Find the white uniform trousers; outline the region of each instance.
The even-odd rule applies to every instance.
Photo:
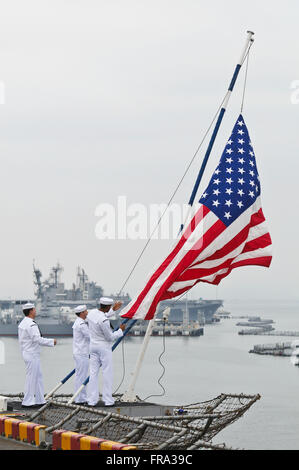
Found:
[[[114,405],[114,400],[112,396],[113,378],[113,371],[112,352],[111,345],[96,346],[92,345],[90,349],[90,376],[88,392],[88,405],[95,405],[99,400],[99,373],[100,367],[102,370],[103,385],[102,388],[102,398],[106,406],[107,405]]]
[[[30,406],[36,404],[41,404],[45,403],[44,393],[43,380],[40,363],[40,358],[39,354],[33,354],[24,352],[23,357],[26,367],[26,375],[24,397],[21,405]]]
[[[73,355],[75,363],[75,392],[79,389],[88,376],[89,362],[89,358],[88,356],[78,355]],[[85,386],[77,397],[76,396],[75,403],[77,403],[87,402],[87,394],[86,387]]]

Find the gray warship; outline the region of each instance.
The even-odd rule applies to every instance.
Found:
[[[42,272],[33,264],[33,269],[35,289],[35,299],[0,300],[0,336],[17,336],[18,323],[23,319],[22,304],[30,301],[35,302],[38,314],[37,319],[43,336],[72,336],[72,325],[75,319],[73,309],[79,304],[86,304],[88,309],[95,308],[98,304],[99,299],[104,293],[103,288],[95,282],[90,280],[84,269],[78,266],[76,273],[76,280],[72,285],[72,289],[67,289],[61,279],[63,268],[59,262],[52,267],[48,278],[42,281]],[[156,318],[156,324],[152,333],[155,337],[163,334],[167,336],[199,336],[204,334],[203,326],[220,320],[214,315],[223,305],[223,300],[205,300],[201,299],[195,300],[181,300],[177,301],[169,300],[161,302]],[[148,322],[140,321],[130,332],[130,336],[144,336]],[[124,307],[131,299],[128,293],[110,294],[110,296],[123,302]],[[168,323],[162,332],[162,312],[166,307],[170,307],[170,314]],[[118,314],[112,322],[113,326],[117,326],[120,321]]]

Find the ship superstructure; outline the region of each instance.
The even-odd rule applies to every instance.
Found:
[[[35,302],[38,314],[37,318],[41,331],[44,336],[72,336],[72,325],[75,319],[74,308],[79,304],[86,304],[88,309],[98,307],[100,297],[105,294],[103,288],[95,282],[90,280],[84,268],[78,266],[76,272],[76,280],[68,290],[62,280],[63,267],[59,262],[51,268],[49,275],[44,281],[42,277],[42,271],[33,263],[33,269],[36,299],[0,300],[0,336],[17,336],[17,325],[23,319],[22,305],[28,301]],[[167,335],[183,335],[198,336],[203,334],[203,325],[217,321],[215,313],[223,304],[223,300],[206,300],[202,299],[190,300],[184,299],[180,300],[168,300],[161,302],[157,315],[157,326],[152,334],[161,334],[162,328],[162,311],[167,307],[171,307],[167,329]],[[115,294],[110,293],[109,296],[122,302],[125,307],[131,300],[129,293]],[[144,335],[148,323],[140,321],[132,331],[132,335]],[[121,321],[116,314],[115,325]]]
[[[84,303],[92,303],[103,295],[103,288],[94,282],[89,280],[85,270],[79,266],[77,267],[76,280],[71,289],[66,289],[64,284],[61,280],[61,274],[63,271],[63,267],[58,263],[52,267],[48,278],[44,281],[41,280],[42,274],[40,270],[38,270],[33,263],[34,281],[36,288],[35,294],[36,296],[36,300],[39,304],[42,313],[47,312],[50,308],[66,304],[78,303],[80,301],[84,301]]]

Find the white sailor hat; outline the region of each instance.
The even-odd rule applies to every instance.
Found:
[[[80,305],[78,306],[74,309],[74,311],[77,315],[78,314],[83,312],[87,310],[87,306],[85,305]]]
[[[113,303],[113,299],[111,298],[105,297],[101,297],[100,300],[100,304],[105,305],[112,305]]]
[[[22,309],[23,311],[26,310],[35,308],[35,305],[33,303],[29,303],[29,302],[27,303],[22,305]]]

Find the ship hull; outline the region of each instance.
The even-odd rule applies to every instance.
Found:
[[[59,325],[51,324],[39,324],[40,329],[43,337],[72,337],[73,335],[72,325],[58,324]],[[171,329],[165,332],[165,336],[200,336],[204,334],[203,328],[191,328],[186,332],[183,326]],[[2,324],[0,327],[0,337],[18,337],[18,324]],[[144,336],[146,329],[145,327],[144,329],[130,332],[128,336]],[[163,327],[155,329],[152,334],[154,336],[159,336],[163,335]]]
[[[184,319],[184,313],[186,309],[186,302],[178,300],[173,306],[173,301],[163,301],[161,304],[156,316],[157,322],[162,322],[163,311],[166,307],[170,307],[170,313],[167,325],[164,332],[166,336],[200,336],[205,333],[201,325],[212,323],[220,320],[213,315],[222,304],[223,300],[188,300],[188,318],[186,323]],[[61,302],[55,306],[50,306],[44,312],[40,305],[38,309],[39,315],[37,320],[41,333],[44,337],[72,337],[73,334],[71,317],[64,321],[63,315],[60,315],[59,309],[65,302]],[[18,337],[18,324],[12,315],[12,322],[6,323],[0,323],[0,337]],[[144,336],[147,326],[147,322],[141,322],[129,332],[128,336]],[[152,335],[157,336],[163,335],[163,326],[157,324],[154,329]],[[19,310],[15,311],[21,319],[21,307],[22,301],[17,301],[16,303]]]
[[[72,336],[73,331],[71,325],[39,324],[40,331],[44,337],[60,337],[58,336],[65,337]],[[18,337],[18,324],[2,324],[0,327],[0,337]]]

